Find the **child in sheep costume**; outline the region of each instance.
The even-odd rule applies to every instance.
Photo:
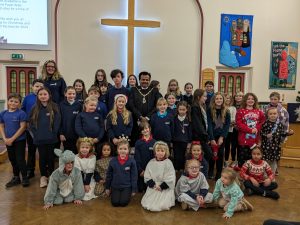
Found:
[[[44,209],[48,209],[54,205],[59,205],[65,202],[70,203],[68,202],[73,202],[76,204],[82,204],[82,200],[85,194],[84,187],[82,179],[81,171],[77,168],[74,167],[74,162],[75,156],[73,152],[68,150],[63,151],[59,149],[55,149],[54,152],[59,158],[59,168],[54,171],[50,177],[48,185],[44,198]]]

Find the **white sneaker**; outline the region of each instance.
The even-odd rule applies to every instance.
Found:
[[[40,187],[42,188],[47,187],[48,182],[48,178],[44,176],[43,175],[40,179]]]

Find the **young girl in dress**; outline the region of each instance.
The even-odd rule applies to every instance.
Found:
[[[102,138],[104,134],[104,125],[102,117],[96,110],[97,105],[98,101],[96,97],[91,96],[87,98],[86,99],[84,105],[83,112],[79,113],[76,118],[75,123],[75,130],[79,137],[89,137],[93,138],[93,142],[96,146],[99,143]]]
[[[176,198],[181,204],[182,209],[185,210],[192,208],[195,212],[200,208],[205,208],[207,203],[211,203],[213,199],[212,194],[208,192],[209,186],[205,177],[200,171],[200,162],[195,159],[191,159],[186,162],[185,169],[185,174],[182,175],[178,181],[175,190]]]
[[[183,100],[187,102],[190,106],[192,106],[193,98],[193,84],[188,82],[188,83],[185,84],[184,88],[185,94],[183,96]]]
[[[82,110],[82,105],[76,100],[75,99],[76,94],[75,89],[73,86],[68,86],[65,91],[65,100],[63,101],[59,104],[60,108],[61,116],[60,137],[60,141],[63,143],[64,149],[66,149],[70,150],[75,154],[77,154],[77,150],[76,143],[78,136],[75,131],[75,123],[76,117]]]
[[[107,142],[106,142],[101,145],[100,152],[99,152],[96,154],[100,156],[99,158],[96,162],[96,166],[95,171],[99,174],[99,178],[98,176],[96,182],[95,190],[94,192],[96,196],[106,196],[105,191],[105,186],[106,174],[108,169],[109,163],[112,158],[113,153],[111,145]]]
[[[186,158],[187,160],[194,159],[198,160],[200,164],[200,171],[204,174],[205,178],[208,178],[208,163],[204,157],[203,156],[202,149],[199,141],[192,141],[191,146],[189,150]]]
[[[173,115],[175,118],[175,116],[177,113],[176,97],[176,96],[173,92],[169,94],[166,94],[166,99],[168,104],[168,108],[167,111]]]
[[[230,114],[225,105],[225,98],[220,92],[216,92],[212,98],[210,103],[210,107],[207,111],[208,131],[209,135],[209,139],[211,143],[212,148],[214,152],[214,157],[209,162],[209,170],[208,175],[211,180],[214,175],[214,167],[216,163],[216,170],[217,168],[215,180],[220,179],[223,166],[225,140],[227,136],[230,124]]]
[[[154,146],[154,150],[155,158],[150,161],[147,166],[144,175],[144,180],[148,187],[146,192],[141,201],[142,207],[148,210],[153,211],[159,211],[168,210],[175,205],[175,196],[174,192],[176,176],[175,175],[175,171],[172,162],[168,159],[169,155],[169,148],[167,144],[161,141],[157,141]]]
[[[186,152],[190,147],[191,140],[192,136],[190,121],[188,109],[189,108],[187,102],[183,101],[180,101],[177,106],[177,114],[174,119],[174,125],[173,142],[174,162],[174,166],[177,171],[185,169],[184,168],[185,158]]]
[[[225,162],[224,164],[226,168],[229,164],[228,162],[229,158],[229,154],[231,155],[231,159],[233,163],[234,162],[236,158],[236,148],[232,148],[233,144],[233,132],[235,125],[236,110],[235,106],[232,105],[233,101],[233,97],[227,94],[225,96],[225,106],[228,110],[230,114],[230,125],[227,136],[225,140]]]
[[[258,100],[255,94],[251,93],[247,93],[243,98],[241,108],[237,111],[236,118],[236,123],[238,131],[238,138],[239,150],[238,165],[240,169],[245,161],[251,159],[251,148],[254,144],[258,144],[259,140],[259,135],[261,128],[262,124],[264,123],[265,119],[264,113],[258,108]]]
[[[126,140],[120,140],[117,147],[118,156],[111,159],[107,172],[105,187],[107,196],[111,195],[111,204],[115,207],[124,207],[128,205],[132,196],[134,196],[137,191],[137,179],[138,177],[136,163],[134,159],[129,156],[129,142]]]
[[[206,93],[204,90],[200,89],[196,89],[194,92],[193,97],[193,104],[191,108],[192,133],[192,140],[195,141],[199,141],[202,147],[203,153],[204,151],[204,156],[207,161],[212,157],[212,152],[209,146],[208,145],[208,127],[207,118],[206,107],[205,102],[207,98]]]
[[[113,108],[109,113],[107,117],[107,122],[106,126],[109,138],[111,142],[115,145],[117,145],[120,140],[124,138],[128,140],[130,139],[133,123],[131,112],[126,109],[127,100],[127,96],[126,96],[122,94],[118,94],[116,95],[115,96],[115,103]]]
[[[253,210],[253,206],[244,198],[244,195],[239,186],[236,172],[231,168],[227,167],[222,172],[221,178],[217,180],[213,194],[213,199],[214,201],[218,201],[219,207],[223,208],[225,212],[222,217],[226,219],[233,217],[234,212],[243,211],[247,211],[247,210],[251,211]]]
[[[156,105],[157,107],[157,112],[152,115],[150,120],[151,128],[153,135],[153,139],[163,141],[166,142],[169,146],[172,140],[172,136],[174,127],[174,124],[173,115],[167,111],[167,103],[166,99],[162,98],[159,98]]]
[[[76,79],[73,84],[74,89],[75,87],[76,95],[76,100],[82,104],[83,104],[85,99],[86,99],[88,95],[87,94],[85,85],[84,81],[80,79]]]
[[[135,146],[135,155],[134,157],[136,161],[138,173],[138,188],[139,192],[141,192],[145,191],[147,187],[144,182],[144,174],[146,167],[148,163],[153,157],[153,147],[156,141],[152,136],[151,133],[151,129],[150,124],[146,121],[142,121],[139,126],[142,134],[140,139],[136,141]]]
[[[58,106],[52,101],[50,91],[46,88],[41,88],[37,93],[37,100],[31,111],[30,116],[29,123],[30,131],[33,137],[33,143],[37,146],[39,153],[39,166],[41,175],[40,184],[42,188],[47,186],[48,178],[54,170],[54,150],[55,146],[58,141],[58,136],[61,120]]]
[[[166,94],[165,98],[167,98],[166,96],[170,94],[170,93],[174,93],[176,98],[176,104],[180,101],[184,100],[183,99],[183,97],[179,87],[178,81],[175,79],[171,79],[169,82],[167,90],[167,94]]]
[[[87,201],[97,197],[94,193],[95,185],[96,185],[94,177],[94,173],[96,164],[96,157],[94,153],[94,145],[93,140],[94,139],[85,137],[86,138],[79,138],[77,141],[78,154],[75,157],[74,166],[80,170],[82,174],[83,183],[84,185],[85,194],[83,200]]]
[[[244,179],[245,193],[248,195],[256,194],[257,195],[261,195],[265,197],[270,198],[277,200],[280,197],[278,193],[274,191],[278,186],[275,180],[274,175],[271,168],[267,162],[262,159],[262,149],[256,145],[252,150],[252,159],[245,162],[240,172],[241,179]]]
[[[55,153],[59,158],[59,167],[54,171],[50,177],[49,182],[44,198],[44,209],[46,210],[50,208],[54,205],[60,205],[64,203],[68,203],[72,202],[77,205],[82,205],[82,200],[85,194],[82,178],[81,172],[78,168],[74,167],[74,163],[75,157],[74,153],[68,150],[63,151],[59,149],[55,149]]]

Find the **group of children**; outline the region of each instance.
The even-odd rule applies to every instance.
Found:
[[[169,210],[175,204],[175,200],[181,203],[183,209],[190,208],[194,210],[214,206],[214,202],[224,209],[224,218],[232,217],[234,211],[252,210],[253,206],[246,200],[240,188],[237,173],[228,166],[229,154],[232,158],[231,167],[239,171],[247,195],[257,194],[275,199],[279,199],[279,194],[273,190],[277,188],[274,175],[278,171],[277,163],[280,158],[280,146],[287,136],[294,133],[288,128],[288,112],[279,104],[280,96],[277,92],[270,93],[271,102],[263,113],[258,107],[258,99],[252,92],[245,95],[239,91],[234,97],[213,91],[213,82],[209,81],[205,84],[207,90],[197,89],[193,92],[193,86],[190,82],[185,85],[185,95],[181,93],[177,80],[173,79],[169,82],[167,94],[156,101],[156,111],[148,121],[140,121],[141,138],[130,144],[133,125],[133,118],[127,103],[131,88],[139,84],[134,74],[128,77],[127,87],[122,86],[123,73],[119,70],[112,70],[111,75],[114,85],[107,83],[105,70],[96,70],[94,85],[86,93],[84,81],[77,79],[72,86],[67,86],[59,73],[54,61],[47,61],[44,66],[42,79],[33,80],[32,93],[25,97],[22,104],[21,97],[17,94],[8,95],[8,109],[0,113],[0,132],[6,145],[13,170],[13,178],[6,184],[7,188],[20,184],[25,187],[29,186],[29,179],[34,176],[36,147],[39,151],[40,187],[47,187],[44,202],[45,209],[64,202],[73,202],[81,205],[83,200],[88,200],[101,196],[110,196],[112,206],[127,206],[134,193],[146,191],[141,202],[143,208],[153,211]],[[217,182],[213,193],[209,193],[207,179],[213,179]],[[55,153],[59,158],[59,168],[54,171]],[[150,84],[153,89],[159,87],[159,81]],[[26,141],[28,148],[27,166],[25,159]],[[134,147],[134,157],[132,154],[130,145]],[[176,173],[180,177],[176,185]],[[62,144],[64,151],[59,150]]]

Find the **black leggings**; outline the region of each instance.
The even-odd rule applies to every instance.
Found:
[[[72,151],[75,155],[78,153],[76,145],[76,139],[72,140],[73,139],[67,139],[67,140],[63,142],[64,150],[68,150]]]
[[[251,188],[249,189],[253,190],[254,194],[260,195],[264,194],[265,191],[271,191],[277,188],[278,187],[277,183],[273,182],[272,181],[270,185],[266,187],[262,185],[261,183],[259,187],[254,186],[250,180],[246,180],[245,182],[244,180],[244,184],[245,188]]]
[[[30,136],[30,132],[26,131],[26,138],[28,151],[27,162],[27,170],[33,172],[34,172],[35,168],[36,160],[36,149],[37,149],[36,145],[33,144],[33,140],[31,134]]]
[[[39,164],[41,176],[44,176],[49,177],[52,173],[54,170],[54,152],[55,144],[46,144],[44,145],[38,145],[39,157]]]
[[[209,161],[209,165],[208,176],[211,177],[213,176],[214,172],[214,166],[216,163],[216,173],[215,180],[219,179],[221,176],[222,171],[223,167],[223,165],[224,159],[223,161],[224,155],[224,142],[219,148],[217,156],[218,156],[218,159],[216,160],[210,159]]]
[[[173,146],[174,160],[174,166],[176,170],[184,169],[185,160],[185,156],[188,143],[184,142],[173,142]]]
[[[263,225],[300,225],[300,222],[291,222],[279,220],[267,219],[269,220],[264,221]]]
[[[231,157],[232,161],[235,161],[236,157],[236,146],[233,145],[233,140],[234,136],[233,132],[228,132],[228,134],[225,140],[225,161],[228,161],[229,159],[229,154],[231,154]]]
[[[124,207],[128,205],[130,201],[132,192],[131,189],[132,188],[112,188],[111,193],[111,204],[115,207]]]
[[[238,151],[239,152],[238,155],[238,166],[241,168],[246,161],[252,158],[251,154],[251,150],[249,146],[239,146]]]
[[[16,141],[10,146],[6,146],[7,148],[8,156],[10,161],[13,168],[13,172],[14,176],[19,176],[20,172],[21,172],[23,178],[26,177],[27,177],[27,171],[25,158],[25,154],[26,140],[24,139],[25,140]]]

